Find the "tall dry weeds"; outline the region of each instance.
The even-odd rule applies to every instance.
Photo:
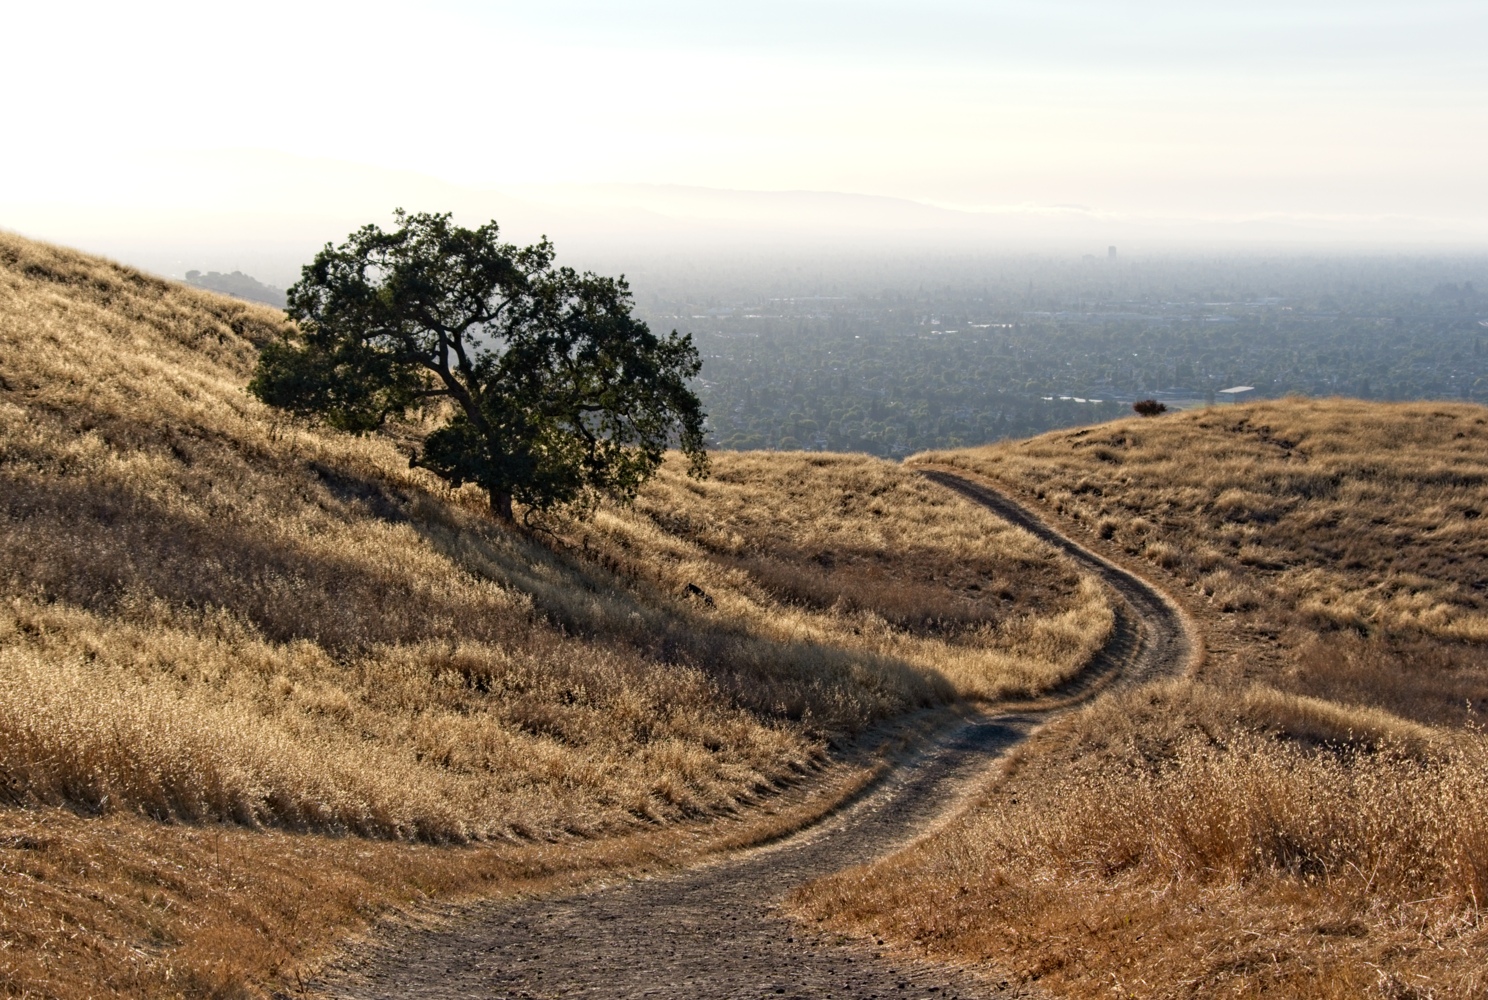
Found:
[[[257,347],[282,330],[279,314],[16,237],[0,237],[0,759],[10,800],[199,822],[218,820],[434,841],[604,833],[655,821],[726,812],[818,766],[828,740],[902,711],[968,694],[1039,690],[1076,670],[1101,638],[1106,598],[1038,544],[885,463],[857,460],[821,470],[798,457],[722,461],[720,480],[690,493],[669,469],[635,510],[606,510],[593,525],[551,524],[572,546],[494,526],[473,494],[452,491],[408,464],[404,429],[360,439],[283,421],[243,391]],[[926,572],[875,591],[830,604],[802,600],[789,575],[809,576],[790,552],[828,545],[851,559],[867,544],[878,572],[894,574],[897,547]],[[947,631],[893,605],[904,594],[922,608],[985,585],[994,594]],[[686,525],[728,523],[756,563],[721,562]],[[768,528],[740,519],[729,489],[776,513]],[[889,502],[913,527],[894,536],[871,534]],[[694,578],[713,595],[713,607],[678,596]],[[868,504],[841,503],[857,489]]]
[[[1289,400],[1113,423],[984,448],[919,456],[916,461],[958,468],[1021,495],[1094,547],[1138,565],[1180,593],[1213,635],[1204,679],[1150,687],[1064,718],[1039,735],[983,804],[951,827],[894,858],[820,882],[799,897],[801,911],[831,925],[911,942],[943,957],[985,963],[1074,996],[1480,997],[1488,964],[1488,826],[1488,747],[1481,725],[1488,703],[1488,524],[1488,411],[1472,405]]]
[[[1060,720],[1021,755],[1015,775],[952,827],[889,860],[818,881],[796,900],[802,913],[835,927],[911,941],[941,957],[986,963],[1069,996],[1109,995],[1111,990],[1155,997],[1210,995],[1323,997],[1373,995],[1403,983],[1422,984],[1423,995],[1472,997],[1487,935],[1482,915],[1488,895],[1488,835],[1480,819],[1488,805],[1488,745],[1478,734],[1443,736],[1439,731],[1259,688],[1236,694],[1183,681],[1141,691]]]

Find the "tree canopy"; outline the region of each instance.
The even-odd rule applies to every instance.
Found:
[[[501,242],[495,221],[471,230],[451,224],[450,215],[399,212],[393,232],[365,225],[340,246],[326,245],[286,294],[295,331],[264,349],[249,390],[268,404],[354,432],[368,432],[417,409],[441,418],[411,460],[457,486],[471,482],[486,490],[496,515],[511,520],[513,500],[535,511],[590,503],[601,495],[629,500],[675,445],[689,458],[689,472],[701,477],[707,468],[701,403],[688,385],[702,365],[690,335],[657,336],[631,314],[632,299],[626,280],[555,266],[553,246],[546,240],[524,248]]]

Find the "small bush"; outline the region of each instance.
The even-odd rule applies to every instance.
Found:
[[[1148,399],[1135,402],[1132,409],[1138,414],[1144,417],[1153,417],[1167,411],[1166,405],[1154,399]]]

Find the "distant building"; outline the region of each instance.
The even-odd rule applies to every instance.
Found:
[[[1117,257],[1117,247],[1113,245],[1108,247],[1108,260],[1115,260]]]

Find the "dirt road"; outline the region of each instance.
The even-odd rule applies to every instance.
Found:
[[[930,467],[920,470],[924,476],[965,496],[1064,552],[1082,567],[1098,575],[1120,595],[1127,607],[1118,609],[1117,633],[1086,673],[1087,677],[1099,675],[1102,670],[1119,670],[1121,683],[1135,683],[1163,676],[1176,676],[1188,669],[1192,658],[1197,655],[1195,631],[1185,615],[1169,597],[1142,579],[1069,538],[1011,498],[983,484],[949,470]],[[1124,648],[1131,638],[1123,630],[1133,622],[1139,624],[1141,636],[1138,648]]]
[[[812,878],[881,856],[929,830],[981,783],[996,760],[1042,720],[1037,712],[980,716],[960,726],[890,773],[873,792],[825,822],[779,843],[666,875],[560,897],[497,903],[471,909],[447,927],[399,932],[338,968],[334,978],[314,985],[321,995],[362,1000],[482,998],[841,998],[906,997],[965,998],[1017,995],[995,980],[885,954],[869,943],[834,941],[812,936],[779,914],[780,903],[790,890]],[[1125,601],[1112,640],[1069,694],[1097,684],[1125,683],[1182,671],[1191,653],[1191,637],[1174,605],[1146,583],[1071,542],[1005,496],[946,472],[930,470],[925,474],[1055,544],[1109,582]]]

